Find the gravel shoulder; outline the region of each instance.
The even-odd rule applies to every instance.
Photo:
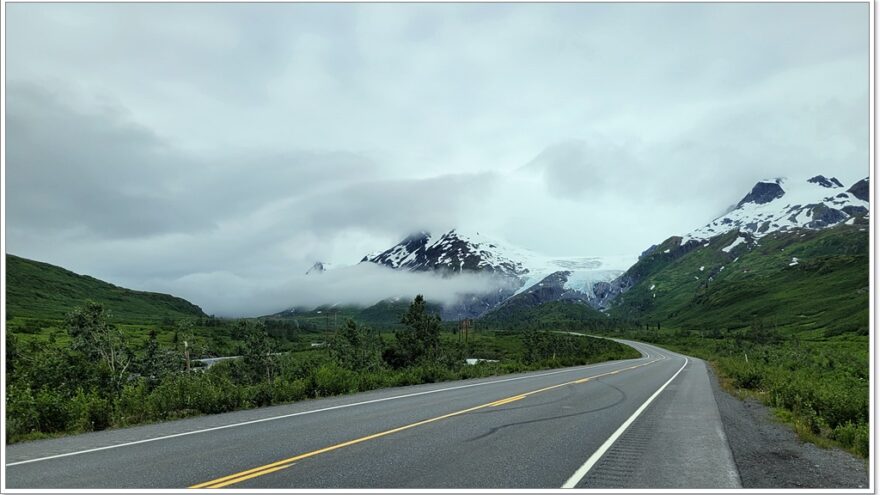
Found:
[[[791,428],[774,420],[770,409],[755,399],[740,400],[722,389],[714,371],[709,367],[712,387],[733,456],[740,474],[743,488],[869,488],[869,476],[866,461],[839,449],[824,449],[812,444],[801,441]]]

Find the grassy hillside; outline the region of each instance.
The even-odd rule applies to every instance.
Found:
[[[867,228],[843,225],[827,230],[772,234],[760,239],[756,245],[740,244],[728,252],[722,250],[735,241],[738,235],[734,232],[717,237],[675,259],[659,250],[641,260],[639,264],[652,266],[632,288],[617,299],[610,312],[614,316],[675,327],[694,329],[733,330],[754,326],[759,322],[763,326],[808,338],[846,334],[868,335],[869,260]]]
[[[534,306],[516,305],[506,306],[482,316],[478,321],[479,327],[509,331],[517,331],[529,329],[538,330],[579,331],[611,328],[619,323],[613,320],[606,315],[583,303],[572,301],[553,301]]]
[[[199,307],[183,299],[166,294],[138,291],[122,288],[85,275],[80,275],[56,266],[7,254],[6,259],[7,270],[5,283],[8,318],[61,319],[75,307],[83,305],[84,301],[91,300],[102,303],[114,314],[114,321],[140,323],[157,321],[168,318],[195,317],[206,316]]]

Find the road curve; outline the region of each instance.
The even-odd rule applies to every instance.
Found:
[[[740,480],[726,439],[704,362],[649,345],[625,341],[643,353],[641,358],[556,370],[391,389],[164,423],[6,446],[4,488],[561,488],[740,488]]]

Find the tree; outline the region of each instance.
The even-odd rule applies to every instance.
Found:
[[[143,353],[137,364],[138,372],[147,379],[148,387],[151,389],[158,385],[164,376],[172,372],[180,369],[180,360],[176,353],[170,349],[163,349],[158,345],[157,332],[155,329],[150,329],[148,341],[145,343]]]
[[[357,371],[374,371],[380,368],[382,363],[382,353],[383,343],[378,333],[366,326],[359,326],[350,318],[335,334],[330,343],[330,354],[342,367]]]
[[[72,348],[84,354],[87,358],[99,360],[109,371],[114,385],[118,388],[127,375],[127,371],[133,360],[133,354],[128,346],[124,335],[116,326],[109,323],[111,315],[101,304],[91,301],[87,301],[84,307],[78,307],[68,314],[65,321],[65,326],[72,341]]]
[[[422,295],[417,295],[401,321],[407,328],[403,330],[396,330],[395,335],[400,356],[405,364],[412,364],[423,359],[434,359],[439,355],[441,326],[439,315],[428,313],[425,300]]]
[[[245,365],[254,380],[258,381],[265,377],[267,382],[271,382],[275,371],[274,346],[266,331],[265,325],[261,322],[254,325],[248,325],[245,339],[245,343],[243,359]]]

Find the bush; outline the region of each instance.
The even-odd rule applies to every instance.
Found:
[[[348,370],[342,368],[335,364],[323,364],[315,371],[314,376],[315,392],[316,396],[328,396],[337,395],[355,392],[358,390],[358,379],[357,374]]]
[[[78,389],[76,394],[70,402],[71,412],[71,430],[83,432],[92,431],[99,431],[108,428],[112,423],[112,409],[109,400],[100,396],[97,392],[93,390],[86,393],[82,389]]]
[[[38,423],[39,431],[49,433],[61,432],[66,431],[71,416],[67,398],[63,397],[56,392],[43,387],[37,393],[34,399],[36,410],[38,413]]]
[[[39,431],[39,416],[35,399],[30,388],[16,383],[10,383],[7,388],[6,407],[6,430],[7,442],[20,437]]]

